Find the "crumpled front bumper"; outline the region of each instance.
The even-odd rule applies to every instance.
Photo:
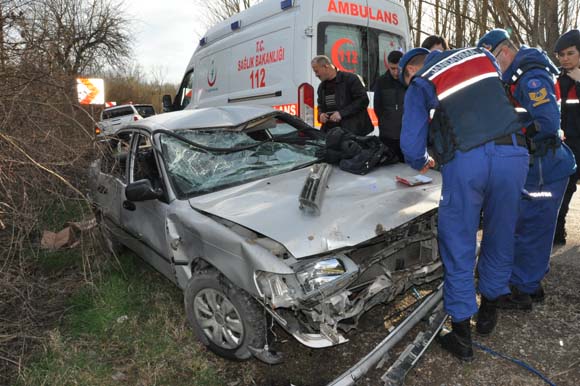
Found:
[[[407,373],[416,363],[442,327],[447,317],[443,309],[442,297],[443,293],[442,283],[437,290],[424,299],[422,303],[382,341],[370,352],[352,367],[328,384],[328,386],[350,386],[365,376],[365,374],[387,357],[390,350],[420,321],[429,315],[429,326],[426,332],[420,333],[415,341],[405,349],[397,361],[381,378],[386,386],[401,385]]]

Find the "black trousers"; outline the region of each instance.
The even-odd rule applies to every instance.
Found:
[[[399,159],[399,162],[404,163],[404,157],[400,147],[400,140],[398,139],[393,139],[382,137],[380,137],[381,141],[388,147],[395,152]]]
[[[577,165],[580,163],[580,138],[574,137],[570,137],[565,140],[565,142],[570,148],[574,154],[575,158],[576,158],[577,168],[576,172],[570,176],[569,182],[559,211],[556,230],[556,234],[563,235],[565,228],[565,219],[569,209],[569,205],[572,197],[577,189],[577,183],[580,177],[580,166]]]

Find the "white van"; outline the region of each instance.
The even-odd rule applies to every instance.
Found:
[[[401,1],[385,0],[265,0],[207,30],[188,65],[181,85],[174,100],[169,96],[164,96],[164,109],[169,111],[210,106],[245,103],[267,105],[299,116],[311,125],[317,124],[316,91],[320,82],[314,75],[310,64],[313,57],[322,54],[328,55],[339,70],[356,73],[361,76],[369,90],[376,78],[386,71],[386,58],[392,50],[406,50],[409,42],[409,30],[407,13]],[[370,115],[377,126],[371,98]]]

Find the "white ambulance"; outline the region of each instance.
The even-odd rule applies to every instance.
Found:
[[[316,122],[316,91],[320,81],[315,77],[311,68],[311,60],[315,55],[326,54],[340,71],[353,72],[361,76],[369,91],[375,79],[386,71],[388,54],[393,50],[406,50],[409,42],[409,30],[407,13],[401,1],[383,0],[265,0],[248,9],[212,27],[201,40],[189,63],[181,85],[174,100],[168,96],[164,96],[164,107],[167,111],[180,110],[186,107],[193,108],[243,103],[268,105],[298,116],[313,126]],[[371,96],[370,116],[375,119]]]

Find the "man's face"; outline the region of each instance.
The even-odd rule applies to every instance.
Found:
[[[407,86],[408,86],[411,79],[417,72],[421,67],[421,66],[409,64],[405,67],[404,72],[404,81]]]
[[[326,64],[319,64],[315,63],[311,65],[314,73],[315,73],[316,78],[317,77],[322,81],[324,81],[330,79],[330,76],[332,72],[332,69],[330,65]]]
[[[494,50],[492,52],[496,59],[501,71],[504,72],[508,69],[511,64],[513,60],[510,49],[504,45],[500,45]]]
[[[394,79],[398,79],[399,75],[399,71],[398,64],[388,62],[388,70],[391,75]]]
[[[571,70],[580,66],[580,53],[576,46],[571,46],[562,50],[557,53],[557,57],[562,67],[566,70]]]

